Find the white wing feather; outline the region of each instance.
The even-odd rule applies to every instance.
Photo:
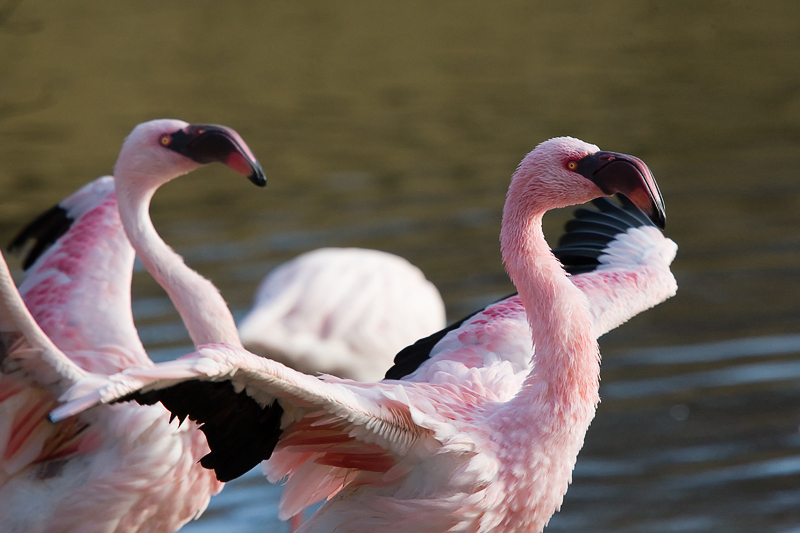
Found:
[[[597,337],[617,327],[631,318],[675,295],[677,290],[677,283],[669,267],[677,252],[676,242],[666,238],[656,227],[644,226],[631,229],[616,236],[598,259],[600,264],[595,271],[572,276],[573,283],[580,288],[589,301]]]

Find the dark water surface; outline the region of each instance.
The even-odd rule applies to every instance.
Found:
[[[0,0],[0,242],[7,242],[26,221],[96,176],[110,173],[123,137],[140,121],[164,117],[225,124],[238,129],[262,162],[270,184],[262,192],[221,166],[210,166],[166,186],[156,195],[151,213],[162,236],[195,268],[218,284],[237,317],[245,312],[257,282],[271,267],[303,251],[325,245],[373,247],[403,255],[422,268],[443,293],[451,321],[512,290],[500,264],[498,240],[500,212],[511,172],[523,155],[544,139],[565,134],[645,159],[657,177],[667,204],[669,234],[681,247],[674,268],[680,286],[678,296],[603,337],[602,403],[589,433],[562,510],[546,531],[619,532],[800,532],[800,179],[800,3],[611,1],[607,2],[365,2],[103,2],[99,1]],[[253,473],[227,487],[190,531],[277,531],[275,502],[280,492]],[[141,336],[155,358],[169,358],[188,351],[189,339],[167,297],[144,272],[135,275],[135,312]],[[549,216],[547,234],[556,238],[568,211]]]

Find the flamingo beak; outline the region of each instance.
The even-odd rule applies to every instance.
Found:
[[[664,229],[666,220],[664,202],[657,184],[650,170],[643,161],[633,156],[611,152],[600,151],[585,157],[578,161],[578,165],[575,171],[590,180],[607,195],[619,193],[625,196],[644,212],[659,227]]]
[[[202,164],[220,162],[237,172],[245,176],[254,184],[261,187],[266,186],[266,179],[262,168],[249,148],[236,131],[223,126],[202,124],[193,124],[170,135],[170,142],[166,147]]]

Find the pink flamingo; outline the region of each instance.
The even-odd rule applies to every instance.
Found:
[[[542,143],[523,159],[513,177],[503,215],[500,246],[507,270],[520,295],[497,303],[470,318],[436,342],[430,358],[404,379],[365,384],[332,377],[314,378],[229,344],[208,345],[181,359],[147,368],[129,369],[104,381],[77,385],[51,417],[58,421],[97,404],[133,399],[145,403],[163,402],[176,417],[201,421],[212,452],[201,460],[222,480],[243,473],[263,458],[269,479],[289,477],[280,506],[281,517],[290,517],[314,501],[329,498],[300,531],[540,531],[563,500],[582,441],[598,402],[599,358],[596,336],[675,293],[676,284],[668,269],[675,247],[657,244],[649,231],[625,232],[597,256],[598,268],[571,279],[547,246],[541,228],[542,215],[549,210],[620,192],[663,227],[665,214],[660,193],[649,169],[635,157],[607,152],[573,138],[558,138]],[[636,249],[650,240],[657,249]]]
[[[403,258],[382,251],[354,248],[322,248],[305,253],[279,266],[265,277],[257,291],[253,307],[239,325],[239,335],[245,347],[252,352],[276,360],[305,373],[320,372],[362,381],[379,381],[392,363],[393,356],[405,346],[444,327],[445,323],[445,308],[439,292],[420,270]]]
[[[3,334],[0,374],[0,499],[0,524],[12,531],[174,531],[203,512],[211,496],[224,486],[196,463],[209,450],[205,438],[192,426],[180,427],[164,409],[137,409],[135,405],[113,406],[88,416],[52,425],[45,417],[71,384],[118,372],[126,368],[152,366],[135,331],[130,304],[130,288],[134,251],[123,229],[123,222],[143,261],[172,296],[174,284],[197,293],[181,298],[183,316],[193,333],[206,343],[215,333],[227,342],[239,342],[232,319],[217,325],[213,307],[201,307],[204,302],[227,309],[215,287],[192,271],[157,236],[147,213],[147,204],[158,185],[210,161],[221,161],[263,185],[263,173],[247,147],[234,131],[218,126],[191,126],[180,121],[160,120],[138,125],[124,143],[116,168],[116,180],[108,176],[90,183],[35,221],[11,246],[20,246],[30,237],[38,240],[26,263],[26,278],[19,290],[28,308],[10,290],[11,280],[4,265],[2,281],[9,290],[0,316]],[[54,245],[33,262],[52,241]]]

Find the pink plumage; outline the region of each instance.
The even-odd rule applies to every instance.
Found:
[[[110,406],[52,425],[45,416],[71,385],[74,393],[126,368],[152,366],[136,333],[131,313],[130,286],[135,249],[172,297],[176,286],[195,290],[190,296],[180,299],[182,315],[191,331],[203,339],[238,343],[232,317],[214,286],[189,269],[158,237],[146,212],[150,197],[160,184],[200,166],[195,159],[228,161],[230,154],[240,154],[234,169],[264,180],[257,163],[236,133],[218,126],[192,126],[179,121],[161,120],[138,125],[124,143],[116,169],[117,179],[103,177],[85,186],[34,223],[22,236],[39,239],[34,255],[40,254],[48,241],[55,241],[27,270],[18,295],[4,262],[0,271],[0,332],[3,341],[0,356],[0,518],[4,531],[45,532],[172,532],[204,511],[211,496],[223,488],[212,473],[196,464],[209,451],[206,440],[193,424],[180,426],[163,407],[128,404]],[[202,151],[212,145],[213,158],[198,152]]]
[[[177,361],[126,371],[108,379],[104,386],[77,387],[86,395],[55,410],[52,417],[62,420],[94,403],[108,403],[127,396],[147,404],[160,401],[174,412],[202,422],[212,451],[202,462],[224,476],[239,475],[263,457],[267,474],[272,481],[289,476],[279,511],[285,519],[321,498],[328,501],[300,529],[304,533],[337,531],[480,532],[541,531],[561,503],[598,400],[600,358],[596,338],[606,330],[674,294],[677,287],[668,267],[675,250],[674,243],[648,231],[611,243],[593,258],[602,266],[570,278],[544,241],[540,220],[546,211],[622,191],[660,226],[664,221],[663,202],[650,170],[637,158],[608,152],[571,138],[556,138],[541,144],[524,159],[513,176],[503,216],[501,246],[504,263],[520,294],[493,305],[452,328],[417,343],[431,352],[412,373],[400,379],[366,384],[332,377],[314,378],[228,344],[208,345]],[[632,292],[643,295],[627,302]]]

